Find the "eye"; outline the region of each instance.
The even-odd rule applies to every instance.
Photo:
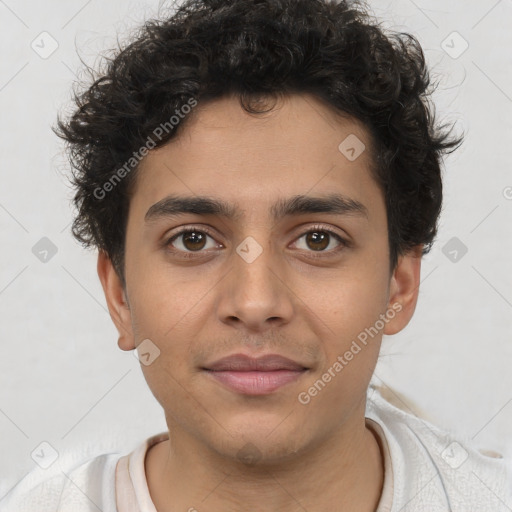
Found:
[[[172,246],[172,248],[182,252],[200,252],[204,249],[214,248],[218,246],[218,244],[214,243],[208,247],[208,239],[214,240],[213,239],[204,228],[199,229],[194,227],[189,227],[174,234],[171,238],[166,241],[166,246]]]
[[[297,239],[299,241],[304,238],[303,246],[301,248],[299,242],[296,242],[300,249],[303,249],[314,252],[336,252],[348,244],[341,236],[334,232],[321,226],[315,226],[314,228],[309,230]],[[337,245],[329,250],[325,250],[330,246],[331,246],[333,241],[337,241]]]
[[[215,249],[223,246],[217,243],[207,229],[192,226],[181,230],[175,233],[164,242],[165,247],[172,252],[179,253],[184,257],[194,257],[194,253],[201,253],[208,249]],[[345,247],[349,245],[347,241],[335,232],[323,226],[315,226],[296,239],[295,246],[300,249],[312,253],[337,253]]]

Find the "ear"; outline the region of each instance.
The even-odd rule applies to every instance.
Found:
[[[387,322],[383,333],[387,335],[392,335],[397,333],[404,329],[411,319],[415,311],[419,290],[421,265],[422,251],[423,245],[418,245],[406,254],[398,258],[397,265],[390,280],[389,295],[389,302],[388,307],[397,312],[395,316]]]
[[[119,333],[118,347],[126,351],[135,349],[134,339],[132,326],[131,313],[125,290],[111,260],[103,250],[99,250],[97,268],[98,275],[102,285],[110,315]]]

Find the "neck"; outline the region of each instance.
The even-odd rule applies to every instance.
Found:
[[[242,510],[263,510],[267,512],[292,512],[300,511],[317,512],[328,510],[357,510],[361,512],[375,512],[381,495],[384,476],[384,466],[380,445],[373,432],[365,426],[364,409],[352,429],[347,425],[303,452],[288,456],[285,461],[267,463],[263,460],[248,464],[222,456],[175,426],[171,430],[173,440],[159,443],[150,449],[146,457],[146,472],[150,494],[158,512],[184,511],[235,512]]]

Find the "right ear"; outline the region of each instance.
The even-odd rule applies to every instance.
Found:
[[[105,251],[99,250],[97,265],[97,272],[102,285],[110,315],[119,333],[119,339],[118,344],[121,349],[127,351],[135,349],[135,345],[132,325],[131,312],[127,298],[126,291],[113,265],[111,260]]]

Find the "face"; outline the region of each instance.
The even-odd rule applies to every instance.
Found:
[[[234,458],[250,448],[266,460],[281,460],[329,440],[338,432],[360,426],[367,387],[377,361],[382,335],[397,332],[407,324],[415,308],[420,258],[409,256],[400,259],[396,271],[390,275],[386,210],[382,192],[370,175],[370,140],[364,128],[352,119],[336,117],[324,104],[309,95],[292,95],[278,102],[273,112],[255,117],[245,112],[234,97],[198,105],[180,136],[163,147],[150,152],[141,165],[129,211],[125,251],[126,304],[119,281],[106,256],[100,255],[98,269],[113,318],[120,332],[119,347],[129,351],[144,341],[147,364],[141,366],[148,384],[165,412],[169,429],[217,453]],[[259,373],[215,366],[216,361],[236,353],[255,358],[271,354],[286,358],[296,364]],[[169,200],[170,196],[197,200],[193,209]],[[228,207],[217,212],[215,201]],[[209,198],[210,203],[199,203],[198,198]]]

